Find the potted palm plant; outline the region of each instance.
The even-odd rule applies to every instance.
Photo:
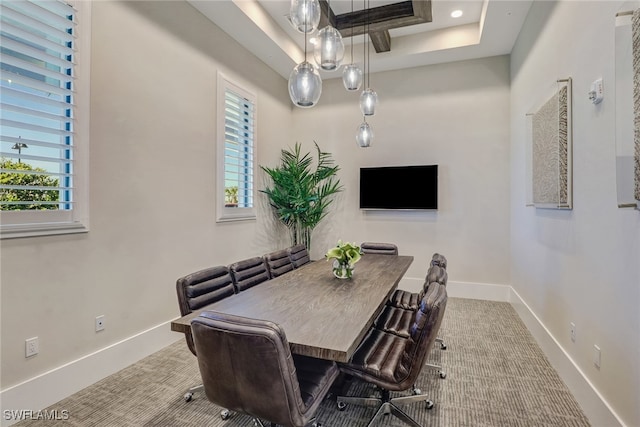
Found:
[[[310,251],[312,231],[327,214],[334,195],[342,190],[342,186],[336,175],[339,168],[334,162],[330,153],[322,151],[316,142],[317,162],[310,153],[302,154],[300,143],[296,143],[292,150],[286,149],[281,150],[280,165],[274,168],[261,166],[262,170],[271,178],[272,185],[260,191],[268,196],[270,204],[273,208],[278,219],[289,229],[292,245],[303,243]]]

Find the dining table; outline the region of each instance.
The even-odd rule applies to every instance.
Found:
[[[258,284],[172,321],[171,326],[173,331],[191,334],[191,321],[205,310],[274,322],[283,328],[290,346],[292,353],[341,362],[349,361],[413,261],[413,256],[399,255],[364,254],[356,264],[351,278],[341,279],[334,276],[331,261],[322,259],[313,261],[291,271]]]

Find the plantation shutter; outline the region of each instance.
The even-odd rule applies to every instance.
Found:
[[[254,172],[254,150],[255,106],[253,101],[225,87],[225,130],[224,157],[225,207],[252,208],[254,203],[253,198]],[[237,193],[237,197],[233,197],[233,193]]]
[[[59,1],[3,1],[0,5],[1,25],[1,120],[0,140],[2,161],[0,191],[2,210],[27,210],[50,209],[71,210],[74,202],[73,192],[74,156],[74,20],[75,12],[72,6]]]

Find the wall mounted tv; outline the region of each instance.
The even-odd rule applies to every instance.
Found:
[[[434,210],[438,208],[438,165],[417,165],[415,166],[402,166],[370,167],[360,168],[360,208],[370,210],[382,209],[399,210]]]

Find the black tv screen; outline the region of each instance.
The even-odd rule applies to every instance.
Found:
[[[420,165],[412,166],[365,167],[360,169],[360,209],[432,210],[438,208],[438,165]]]

